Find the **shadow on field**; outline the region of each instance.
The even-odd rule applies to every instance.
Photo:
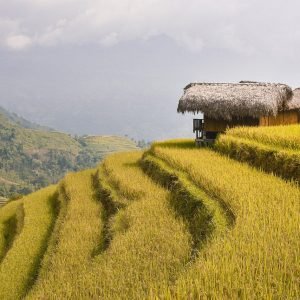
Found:
[[[95,201],[99,201],[103,207],[101,215],[102,220],[103,224],[103,228],[101,234],[100,242],[98,246],[91,255],[96,256],[100,254],[108,248],[112,239],[110,228],[110,221],[118,211],[118,207],[114,202],[111,195],[110,191],[102,186],[99,177],[99,170],[97,170],[95,174],[92,174],[92,187],[94,191],[94,197]]]

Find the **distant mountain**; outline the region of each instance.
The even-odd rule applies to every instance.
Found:
[[[135,142],[125,137],[111,136],[72,136],[68,134],[55,131],[52,129],[38,125],[7,111],[0,107],[0,197],[9,197],[15,194],[26,194],[40,188],[56,182],[63,177],[66,172],[78,170],[95,166],[100,161],[108,154],[114,152],[138,149]]]
[[[8,111],[2,107],[0,107],[0,114],[4,115],[5,117],[13,123],[17,125],[19,125],[24,128],[40,130],[49,131],[54,131],[54,129],[44,126],[42,126],[33,122],[31,122],[16,114]]]

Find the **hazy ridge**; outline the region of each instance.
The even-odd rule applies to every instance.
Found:
[[[56,182],[64,176],[68,171],[76,171],[94,166],[100,161],[109,153],[137,149],[136,143],[128,138],[115,136],[74,136],[51,129],[31,122],[0,107],[0,196],[8,197],[14,194],[26,194],[40,188]]]

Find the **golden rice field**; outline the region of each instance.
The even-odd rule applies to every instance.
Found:
[[[25,296],[29,289],[33,284],[36,278],[41,261],[47,245],[47,240],[51,232],[51,229],[54,223],[56,199],[55,186],[51,186],[25,197],[18,203],[20,201],[9,203],[0,210],[0,220],[3,230],[0,231],[1,235],[0,239],[9,240],[14,239],[14,241],[6,242],[4,248],[9,247],[1,261],[0,268],[0,281],[1,285],[0,294],[0,299],[20,299]],[[6,224],[10,219],[10,223],[14,222],[17,224]]]
[[[189,261],[190,255],[190,236],[183,222],[176,219],[175,215],[168,206],[168,196],[169,192],[155,184],[144,174],[138,166],[141,152],[110,156],[100,168],[100,172],[94,170],[68,175],[63,182],[67,207],[63,221],[58,224],[53,243],[55,244],[46,255],[46,263],[42,265],[39,277],[27,297],[31,299],[57,298],[68,299],[85,299],[89,298],[112,299],[137,299],[146,298],[152,293],[156,293],[174,280]],[[115,189],[114,198],[102,191],[104,189],[96,176],[105,169],[106,184],[111,184],[110,189]]]
[[[57,185],[42,190],[16,201],[9,202],[0,209],[0,299],[300,299],[300,188],[294,184],[231,159],[209,149],[195,149],[191,140],[174,140],[155,144],[145,153],[137,151],[111,155],[96,169],[69,174]]]
[[[215,149],[222,153],[242,162],[245,162],[255,167],[262,169],[267,172],[273,173],[285,179],[291,179],[299,183],[300,183],[300,125],[289,125],[285,126],[263,127],[238,127],[226,130],[226,133],[219,136],[215,144]]]
[[[176,283],[175,295],[180,298],[190,297],[194,298],[210,296],[217,299],[228,298],[263,299],[299,299],[300,273],[300,191],[298,187],[273,176],[265,174],[208,150],[202,149],[161,148],[158,144],[153,146],[149,155],[153,155],[175,169],[178,169],[186,173],[194,184],[205,189],[208,193],[225,202],[233,212],[235,219],[235,224],[228,234],[212,242],[198,258],[190,270],[178,279]]]
[[[231,136],[245,139],[249,139],[260,143],[275,147],[282,148],[286,150],[290,149],[291,150],[300,150],[300,124],[295,124],[293,125],[270,126],[262,127],[237,127],[227,130],[226,134]]]

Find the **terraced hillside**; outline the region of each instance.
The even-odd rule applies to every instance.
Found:
[[[0,209],[0,282],[0,299],[130,299],[296,299],[300,297],[299,279],[300,251],[300,189],[294,184],[259,171],[207,149],[195,149],[190,140],[155,143],[148,152],[134,152],[109,155],[98,168],[69,174],[58,185],[42,190],[20,200],[9,203]]]
[[[291,179],[300,183],[300,125],[287,125],[285,126],[259,127],[238,127],[227,130],[226,134],[220,135],[215,145],[215,149],[233,158],[243,162],[246,162],[256,167],[276,174],[286,179]]]
[[[35,190],[57,182],[69,171],[75,171],[96,166],[107,154],[119,151],[125,151],[137,149],[136,143],[127,138],[123,137],[110,136],[76,137],[49,129],[30,122],[4,110],[0,106],[0,197],[10,197],[15,194],[27,194]]]
[[[119,152],[139,150],[135,142],[126,137],[118,136],[106,135],[102,135],[104,136],[86,136],[82,138],[82,139],[91,153],[92,153],[94,157],[97,157],[99,161],[108,155],[113,154],[111,153]]]

